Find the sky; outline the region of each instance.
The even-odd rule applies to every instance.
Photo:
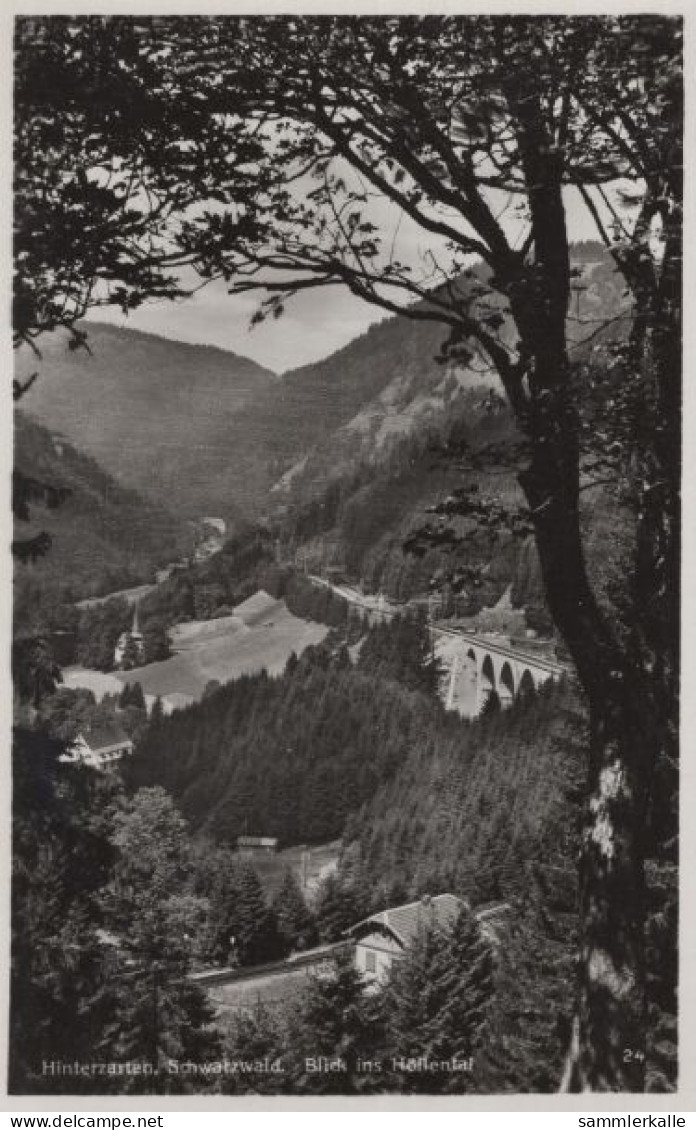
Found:
[[[362,334],[370,325],[386,316],[385,312],[355,297],[345,287],[331,287],[298,295],[287,307],[282,317],[251,327],[250,320],[261,299],[260,295],[229,295],[224,282],[216,281],[181,302],[160,301],[145,304],[126,318],[116,308],[102,308],[91,312],[90,318],[183,341],[217,346],[249,358],[278,373],[324,358]]]
[[[101,308],[91,313],[90,318],[182,341],[216,346],[247,357],[278,373],[320,360],[341,348],[386,316],[384,311],[354,296],[346,287],[333,286],[301,293],[288,304],[283,315],[250,328],[251,318],[263,296],[255,294],[228,295],[225,282],[216,280],[183,301],[160,300],[147,303],[126,317],[116,308]],[[380,221],[397,234],[398,256],[414,267],[422,267],[424,254],[429,251],[444,257],[444,246],[410,222],[400,221],[394,206],[385,201],[380,207]],[[594,222],[576,190],[568,189],[565,200],[569,238],[574,241],[599,238]],[[519,225],[519,221],[512,215],[508,226]]]

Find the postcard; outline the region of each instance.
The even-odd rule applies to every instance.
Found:
[[[677,1110],[688,1093],[686,1017],[692,958],[680,890],[680,748],[689,715],[683,567],[683,440],[684,114],[683,15],[668,6],[470,11],[466,6],[188,11],[138,5],[115,12],[94,4],[62,13],[19,6],[13,16],[13,151],[12,770],[7,1098],[46,1106],[196,1099],[205,1110],[309,1098],[335,1104],[415,1101],[464,1109],[480,1100],[634,1104],[626,1109]]]

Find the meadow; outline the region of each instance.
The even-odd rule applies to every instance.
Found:
[[[139,682],[149,702],[160,696],[170,709],[200,700],[210,681],[224,683],[266,669],[270,675],[280,674],[293,650],[298,655],[309,646],[319,644],[329,631],[326,626],[298,618],[290,613],[284,602],[260,591],[237,607],[232,615],[209,621],[193,621],[177,626],[171,633],[173,655],[168,659],[132,670],[103,673],[80,667],[67,668],[64,672],[64,684],[71,687],[88,687],[98,699],[109,693],[119,693],[125,683]]]
[[[290,870],[297,881],[305,896],[310,902],[319,882],[336,867],[342,841],[336,840],[323,844],[290,846],[274,853],[257,853],[246,856],[239,852],[239,856],[249,862],[259,877],[269,898],[272,898],[281,885],[286,871]]]

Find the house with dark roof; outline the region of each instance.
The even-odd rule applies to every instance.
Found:
[[[133,752],[133,743],[116,721],[95,726],[79,734],[68,751],[61,756],[62,761],[74,763],[80,762],[98,768],[107,768]]]
[[[393,961],[399,957],[415,939],[420,930],[436,927],[445,928],[453,922],[465,904],[453,894],[443,894],[432,897],[427,896],[421,900],[382,911],[363,920],[351,928],[348,933],[355,941],[355,960],[357,969],[368,978],[380,981],[386,980]]]
[[[468,903],[454,895],[446,893],[431,897],[426,896],[420,900],[376,913],[356,924],[346,934],[355,941],[355,961],[357,969],[368,979],[383,982],[387,979],[393,961],[399,958],[413,942],[421,930],[436,928],[446,929],[451,926],[463,908],[468,908]],[[474,913],[481,926],[482,932],[495,948],[498,943],[501,922],[508,908],[504,903]]]

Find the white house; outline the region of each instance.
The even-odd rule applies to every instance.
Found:
[[[357,969],[367,978],[382,982],[386,981],[393,961],[401,956],[422,929],[435,928],[446,928],[454,922],[463,907],[468,907],[468,903],[454,895],[446,893],[435,896],[426,896],[420,900],[376,913],[353,926],[347,933],[355,942],[355,961]],[[509,908],[505,903],[474,912],[483,933],[495,948],[498,943],[502,919]]]
[[[369,978],[385,982],[392,964],[415,939],[421,929],[433,927],[447,927],[454,921],[464,904],[460,899],[451,894],[442,894],[432,897],[427,896],[418,901],[382,911],[363,920],[352,927],[348,933],[355,939],[355,959],[358,970]]]
[[[82,763],[97,768],[107,768],[133,752],[133,743],[117,723],[112,723],[93,727],[89,730],[79,734],[68,751],[61,756],[60,761],[74,763]]]

